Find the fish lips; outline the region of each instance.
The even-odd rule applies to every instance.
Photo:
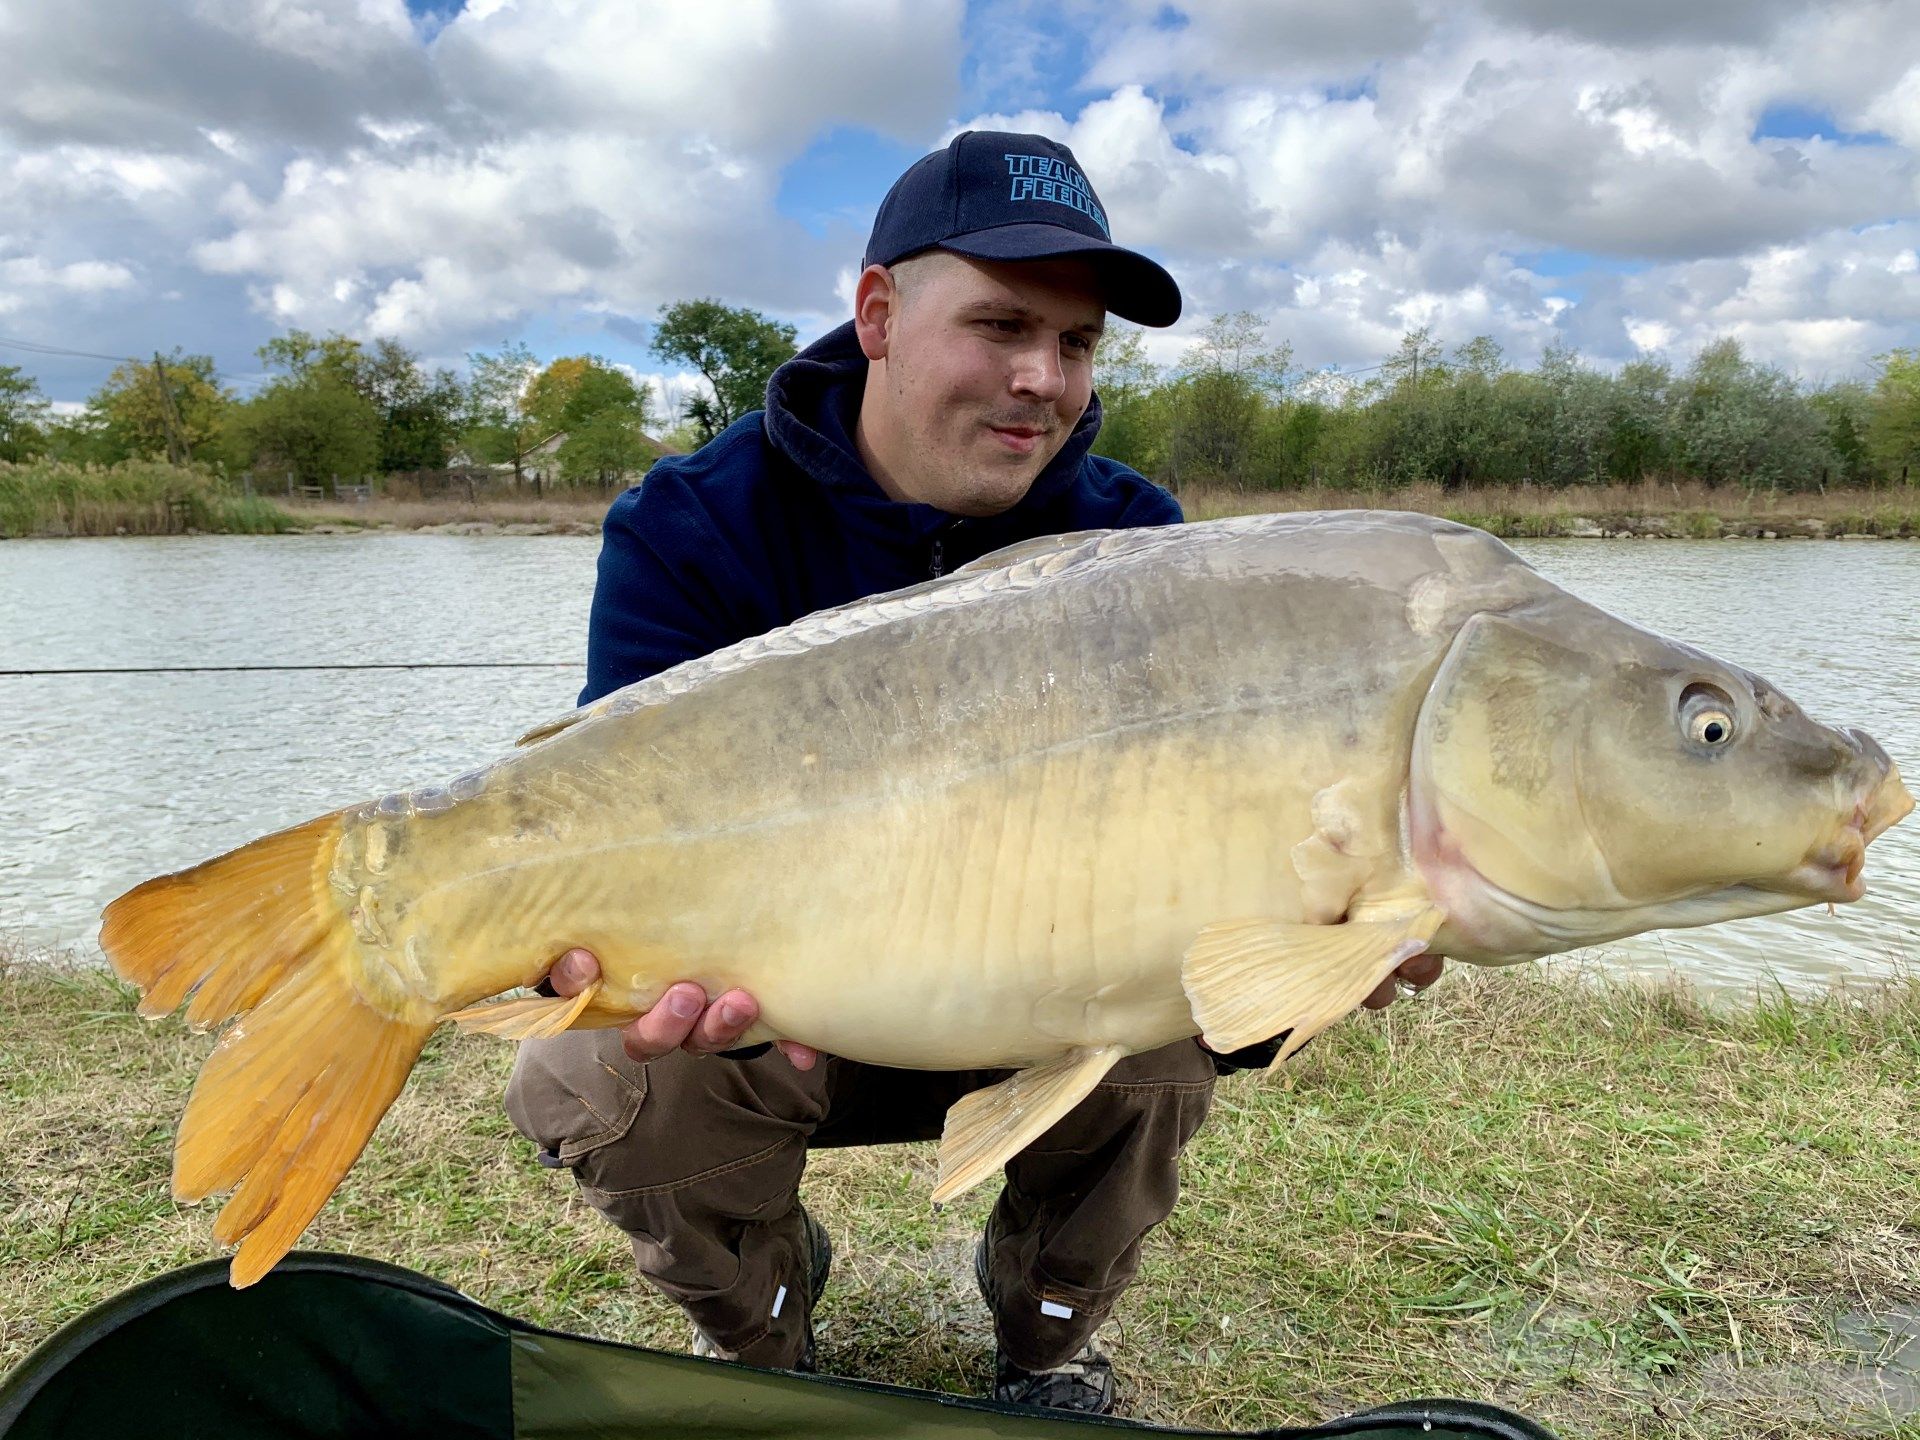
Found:
[[[1868,892],[1862,877],[1868,845],[1913,811],[1916,803],[1902,782],[1897,768],[1889,762],[1880,782],[1855,802],[1851,815],[1834,836],[1811,849],[1802,863],[1773,888],[1808,896],[1817,901],[1850,902],[1861,898]]]

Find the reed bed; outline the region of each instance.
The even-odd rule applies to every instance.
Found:
[[[129,461],[107,467],[74,465],[62,462],[32,461],[20,464],[0,463],[0,537],[150,535],[202,532],[258,534],[279,533],[297,528],[295,520],[265,498],[238,493],[209,470],[150,461]]]

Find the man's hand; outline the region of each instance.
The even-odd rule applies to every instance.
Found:
[[[1440,956],[1421,954],[1404,962],[1362,1001],[1363,1008],[1377,1010],[1385,1008],[1397,998],[1400,985],[1405,984],[1415,993],[1425,989],[1439,979],[1444,967],[1444,959]]]
[[[710,1001],[699,985],[685,981],[670,986],[653,1008],[621,1029],[623,1045],[629,1056],[641,1064],[679,1048],[705,1055],[734,1048],[759,1016],[757,1001],[744,990],[732,989]],[[556,994],[569,999],[591,984],[601,974],[596,956],[577,947],[564,953],[551,968],[549,980]],[[820,1058],[819,1051],[797,1042],[780,1040],[773,1043],[799,1071],[811,1070]]]

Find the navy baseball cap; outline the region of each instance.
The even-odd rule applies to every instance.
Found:
[[[862,265],[890,265],[932,247],[984,260],[1009,261],[1083,257],[1093,262],[1103,281],[1108,311],[1146,326],[1166,327],[1178,320],[1183,303],[1177,283],[1165,269],[1145,256],[1112,243],[1106,213],[1070,149],[1038,135],[988,131],[963,131],[943,150],[924,156],[903,174],[880,204]]]

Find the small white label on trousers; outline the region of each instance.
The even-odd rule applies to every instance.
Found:
[[[772,1307],[771,1316],[776,1319],[780,1316],[788,1290],[786,1286],[782,1285],[778,1289]]]
[[[1040,1305],[1041,1313],[1046,1316],[1061,1319],[1071,1319],[1075,1311],[1070,1307],[1059,1304],[1050,1300],[1043,1300]]]

